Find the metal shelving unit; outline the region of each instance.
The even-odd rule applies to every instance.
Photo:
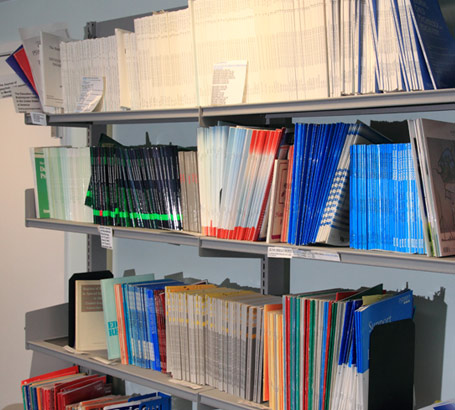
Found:
[[[254,125],[286,122],[298,117],[308,117],[387,114],[455,110],[455,89],[445,90],[354,96],[316,100],[275,103],[251,104],[217,107],[198,107],[183,109],[107,112],[53,115],[48,116],[48,125],[88,127],[94,142],[105,124],[121,124],[190,121],[205,125],[213,124],[217,119]],[[261,258],[261,288],[263,293],[278,294],[289,293],[290,271],[290,258],[302,258],[353,264],[451,274],[455,274],[455,257],[438,258],[381,251],[367,251],[343,248],[313,246],[301,247],[282,244],[225,240],[188,233],[132,228],[112,227],[113,237],[198,247],[200,256]],[[26,347],[34,351],[44,353],[91,369],[193,401],[199,410],[217,408],[225,410],[254,409],[264,407],[245,402],[238,398],[208,387],[197,390],[173,383],[170,377],[154,371],[118,364],[113,366],[101,363],[90,357],[68,353],[62,346],[65,342],[62,331],[52,331],[44,334],[42,325],[32,333],[33,323],[59,323],[64,315],[43,309],[42,319],[38,322],[34,311],[26,322]],[[99,236],[98,226],[93,224],[36,218],[33,190],[26,190],[25,226],[31,227],[86,234],[95,239]],[[100,246],[95,244],[92,251],[98,253]]]

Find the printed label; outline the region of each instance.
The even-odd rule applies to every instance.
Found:
[[[292,248],[280,247],[268,247],[267,254],[268,258],[286,258],[291,259],[293,256],[293,250]]]
[[[102,248],[109,249],[113,250],[113,232],[112,227],[104,226],[98,226],[98,230],[100,234]]]

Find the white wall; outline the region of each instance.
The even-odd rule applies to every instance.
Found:
[[[4,369],[0,375],[0,408],[21,401],[19,382],[29,376],[30,372],[32,353],[25,350],[24,327],[25,312],[64,302],[64,278],[62,274],[64,267],[64,234],[60,232],[44,231],[24,227],[24,190],[33,186],[33,177],[29,152],[29,146],[55,145],[55,141],[51,140],[49,127],[25,127],[23,116],[15,113],[11,99],[1,99],[0,104],[0,135],[1,141],[0,188],[1,192],[0,209],[0,275],[2,283],[0,287],[0,326],[1,330],[0,349],[0,368]]]
[[[416,397],[418,405],[424,405],[437,398],[447,399],[454,396],[455,375],[453,371],[455,367],[454,337],[455,333],[455,276],[422,272],[381,269],[372,267],[298,261],[292,263],[291,288],[293,292],[324,287],[343,286],[354,287],[382,282],[389,289],[399,289],[407,283],[419,296],[416,316],[417,328]],[[52,304],[63,298],[63,288],[62,277],[55,265],[63,263],[52,259],[47,267],[38,252],[40,258],[31,258],[29,251],[33,252],[34,246],[30,244],[17,245],[16,258],[10,243],[23,228],[22,213],[14,225],[0,225],[9,236],[3,235],[1,251],[3,259],[9,254],[13,255],[9,264],[2,264],[2,277],[5,284],[1,289],[0,312],[2,329],[8,329],[9,338],[2,337],[1,369],[11,369],[0,374],[0,408],[14,401],[19,401],[18,381],[27,375],[26,359],[20,366],[15,364],[30,353],[24,352],[22,331],[23,313],[17,311],[26,305],[28,309]],[[68,0],[14,0],[0,4],[0,43],[18,40],[17,27],[60,21],[69,22],[70,34],[75,38],[82,38],[82,28],[87,21],[100,21],[184,4],[185,0],[163,1],[137,0],[133,2],[125,2],[121,0],[82,0],[75,3]],[[154,272],[161,274],[184,270],[188,275],[206,277],[217,283],[229,275],[232,280],[245,285],[259,286],[259,264],[257,260],[214,259],[200,259],[196,249],[117,239],[115,243],[114,270],[118,276],[124,269],[135,268],[138,273]],[[44,144],[33,136],[38,130],[21,127],[22,116],[11,126],[14,130],[0,134],[4,141],[16,149],[15,158],[27,152],[26,147],[18,147],[19,134],[31,139],[30,145]],[[151,136],[155,135],[160,142],[171,139],[176,143],[182,135],[191,140],[193,126],[175,129],[159,126],[150,126]],[[54,250],[60,245],[55,232],[36,231],[28,229],[27,236],[36,235],[36,241],[42,245],[49,245]],[[143,130],[127,129],[121,127],[115,130],[118,135],[128,135],[143,139]],[[21,205],[23,188],[17,189],[15,185],[11,190],[18,193],[9,201],[14,211]],[[6,124],[16,121],[8,109],[7,102],[0,102],[0,116],[7,119]],[[25,160],[20,168],[29,187],[31,180]],[[51,277],[44,280],[42,275],[33,274],[41,264]],[[6,159],[2,166],[2,179],[7,175],[6,161],[14,155],[5,154]],[[18,262],[27,264],[28,268],[18,269]],[[4,198],[11,193],[3,189],[4,181],[1,186]],[[7,222],[13,222],[13,215],[8,213]],[[1,217],[6,218],[2,208]],[[81,260],[75,258],[76,265]],[[16,128],[24,131],[17,133]]]

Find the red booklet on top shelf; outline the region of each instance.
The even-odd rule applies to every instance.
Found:
[[[32,73],[28,58],[26,54],[25,49],[21,45],[13,54],[13,55],[23,72],[32,86],[36,94],[38,95],[37,92],[36,87]]]

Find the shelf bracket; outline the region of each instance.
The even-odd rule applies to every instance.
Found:
[[[261,277],[261,293],[264,294],[281,296],[290,292],[290,259],[280,258],[270,258],[267,256],[262,256]]]
[[[101,247],[101,236],[93,235],[87,234],[87,271],[99,271],[107,269],[107,253],[106,249]]]

